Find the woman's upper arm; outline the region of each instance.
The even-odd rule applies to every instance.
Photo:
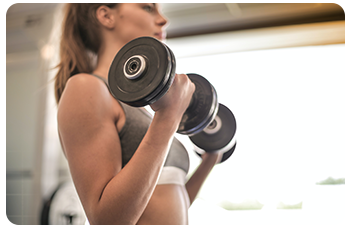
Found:
[[[107,184],[121,169],[121,148],[118,133],[116,127],[116,123],[118,116],[113,108],[113,101],[106,87],[100,80],[84,75],[79,75],[68,80],[64,93],[61,98],[58,110],[58,129],[62,145],[69,164],[70,169],[76,188],[85,210],[88,215],[98,203],[104,189]]]

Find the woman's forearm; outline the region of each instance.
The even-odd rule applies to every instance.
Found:
[[[172,120],[168,117],[161,117],[156,113],[152,122],[144,138],[130,161],[107,185],[104,190],[94,213],[98,224],[113,224],[117,220],[119,224],[136,224],[147,205],[156,185],[157,180],[164,163],[167,154],[178,126],[177,120]]]
[[[199,192],[204,182],[212,169],[216,163],[217,159],[217,155],[215,154],[207,154],[206,158],[202,160],[201,164],[198,166],[195,172],[186,183],[186,187],[190,200],[190,204],[192,204]]]

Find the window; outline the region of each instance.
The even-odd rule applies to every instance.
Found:
[[[350,116],[347,106],[350,98],[348,76],[346,71],[345,44],[306,46],[266,49],[253,51],[221,52],[199,50],[192,55],[180,50],[180,45],[169,39],[169,48],[173,45],[180,55],[177,59],[177,73],[197,73],[207,78],[213,85],[218,93],[219,102],[230,108],[237,120],[237,147],[230,159],[214,168],[196,200],[190,209],[190,224],[240,224],[251,223],[320,224],[328,222],[342,224],[345,220],[343,212],[346,208],[345,185],[346,158],[350,150],[348,145],[350,128],[349,120]],[[191,154],[191,172],[196,167],[200,160],[197,155]],[[182,39],[183,48],[194,42],[191,40]],[[188,147],[192,147],[186,137],[179,136]],[[227,48],[232,43],[228,39]]]

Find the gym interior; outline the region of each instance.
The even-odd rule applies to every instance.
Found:
[[[189,224],[197,226],[207,225],[232,227],[263,224],[280,225],[282,230],[291,225],[344,227],[349,211],[349,193],[345,185],[346,162],[349,155],[350,114],[348,110],[349,90],[349,79],[345,41],[345,14],[342,5],[326,3],[161,3],[162,11],[171,23],[167,29],[166,43],[173,52],[177,62],[176,73],[200,73],[210,81],[217,91],[219,101],[227,106],[234,114],[237,120],[236,149],[228,160],[215,166],[189,211]],[[58,56],[58,44],[62,3],[19,3],[8,6],[6,13],[6,68],[6,117],[6,156],[3,164],[6,168],[6,214],[1,221],[7,225],[50,225],[84,225],[85,216],[71,180],[69,169],[58,139],[56,118],[57,108],[54,97],[53,82]],[[187,136],[177,134],[190,153],[190,174],[201,161]]]

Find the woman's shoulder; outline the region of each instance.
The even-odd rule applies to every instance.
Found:
[[[113,101],[108,89],[105,83],[101,80],[90,74],[81,73],[73,76],[67,81],[66,85],[61,97],[59,105],[59,109],[65,108],[74,109],[74,111],[92,109],[100,111],[108,111]]]
[[[69,78],[66,84],[65,88],[65,92],[71,92],[74,96],[79,97],[76,95],[82,95],[83,98],[93,95],[95,99],[96,98],[110,98],[110,95],[109,90],[105,82],[101,79],[93,75],[85,73],[79,73]]]
[[[103,81],[103,80],[91,74],[85,73],[79,73],[69,78],[66,84],[66,87],[64,88],[76,88],[83,89],[87,91],[93,91],[93,90],[97,91],[102,88],[102,89],[106,89],[106,85]]]

